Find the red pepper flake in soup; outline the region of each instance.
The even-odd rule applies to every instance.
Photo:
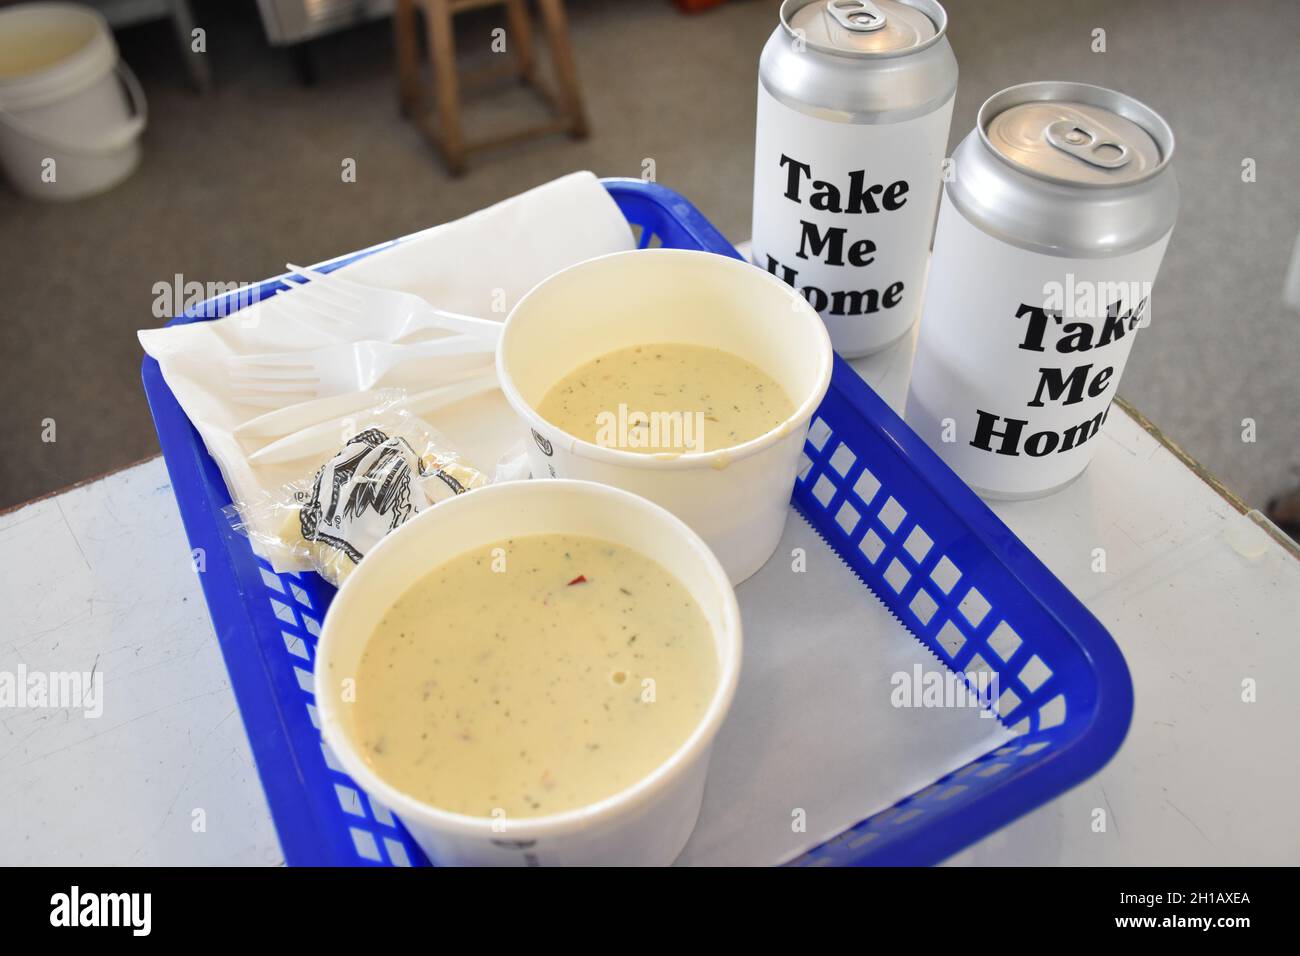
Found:
[[[568,582],[568,586],[587,583],[587,579],[584,575],[580,575],[573,579]]]

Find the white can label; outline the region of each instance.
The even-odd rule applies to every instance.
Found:
[[[759,82],[752,237],[754,262],[801,291],[825,321],[834,347],[846,356],[862,355],[885,346],[904,333],[919,314],[923,279],[938,196],[953,99],[929,114],[895,124],[855,124],[821,120],[798,111],[776,100]]]
[[[1087,467],[1136,335],[1151,321],[1151,290],[1170,235],[1136,252],[1110,258],[1076,259],[1050,256],[1005,244],[971,224],[945,196],[940,209],[932,265],[907,402],[906,420],[970,486],[1000,496],[1028,496],[1052,490],[1069,482]]]

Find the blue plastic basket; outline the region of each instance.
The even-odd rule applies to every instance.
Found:
[[[1128,729],[1132,711],[1132,686],[1123,658],[1110,637],[1090,613],[847,365],[837,358],[830,391],[813,420],[793,501],[797,510],[903,624],[942,662],[956,672],[996,671],[999,717],[1021,735],[799,857],[792,865],[935,863],[1090,776],[1114,754]],[[312,689],[315,644],[334,589],[314,574],[275,574],[221,514],[231,500],[217,467],[164,381],[156,361],[144,360],[143,382],[190,544],[206,556],[201,582],[287,862],[293,865],[408,865],[428,862],[398,821],[347,778],[320,739]],[[639,245],[699,249],[737,257],[735,249],[687,200],[662,186],[613,178],[603,182],[629,221],[640,230]],[[219,297],[194,308],[176,323],[207,320],[226,313],[228,303]],[[324,264],[326,272],[392,244],[387,243]],[[259,300],[286,287],[273,279],[256,289]]]

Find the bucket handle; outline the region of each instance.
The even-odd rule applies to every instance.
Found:
[[[128,121],[95,143],[76,143],[63,141],[34,129],[15,115],[0,107],[0,122],[26,137],[54,150],[84,155],[101,156],[116,152],[140,135],[146,127],[148,116],[146,98],[138,79],[125,61],[119,59],[113,70],[127,92],[132,114]]]

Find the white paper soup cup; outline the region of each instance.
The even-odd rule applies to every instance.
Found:
[[[532,434],[528,441],[533,476],[592,480],[633,491],[669,509],[701,535],[717,555],[733,583],[739,583],[763,565],[779,544],[809,420],[828,389],[834,355],[824,323],[804,298],[774,276],[740,260],[705,252],[649,248],[599,257],[560,271],[534,287],[508,315],[497,354],[497,372],[506,398]],[[668,456],[599,446],[563,431],[541,417],[536,408],[553,385],[578,366],[617,349],[659,343],[685,343],[723,349],[758,366],[782,386],[796,409],[789,419],[762,436],[730,448]],[[611,410],[620,399],[611,395]]]
[[[735,596],[722,567],[700,538],[666,510],[626,492],[593,483],[573,481],[522,481],[489,486],[442,502],[387,536],[360,564],[332,601],[318,647],[315,674],[316,703],[322,736],[349,775],[378,802],[393,810],[432,860],[442,865],[667,865],[678,855],[696,825],[712,744],[734,697],[741,659],[741,623]],[[381,778],[364,759],[355,739],[354,705],[343,699],[377,623],[402,595],[437,566],[468,551],[509,538],[544,533],[582,534],[624,545],[654,560],[675,575],[690,592],[710,624],[718,665],[717,686],[696,728],[668,759],[640,781],[608,798],[570,811],[538,817],[497,820],[446,811],[401,792]]]

